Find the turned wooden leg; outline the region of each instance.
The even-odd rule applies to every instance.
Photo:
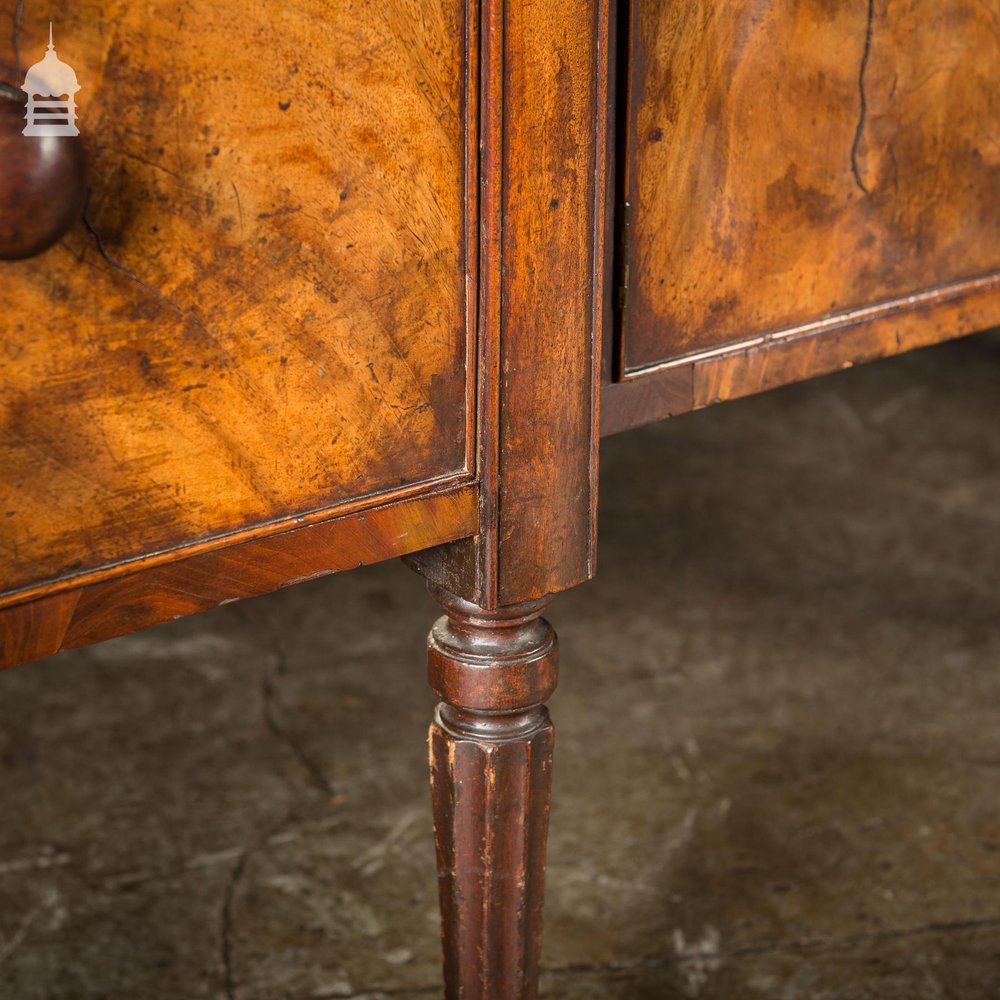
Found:
[[[554,630],[540,615],[544,601],[487,611],[433,587],[432,592],[447,612],[432,628],[428,641],[430,684],[441,699],[430,732],[430,762],[442,923],[446,996],[450,1000],[529,1000],[536,996],[542,922],[545,854],[554,732],[543,702],[557,686],[557,648]]]

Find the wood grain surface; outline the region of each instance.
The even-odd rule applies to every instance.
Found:
[[[764,336],[738,346],[698,355],[636,373],[633,377],[602,386],[601,435],[606,436],[667,417],[876,360],[1000,325],[1000,274],[954,285],[824,319],[777,335]]]
[[[469,485],[407,500],[398,501],[261,538],[167,562],[133,566],[128,573],[0,609],[0,669],[69,649],[82,646],[287,586],[442,543],[474,532],[478,512],[475,488]]]
[[[29,261],[0,264],[0,591],[12,591],[232,532],[281,530],[296,515],[366,498],[369,505],[466,472],[471,460],[466,212],[468,176],[466,9],[462,0],[311,1],[303,5],[79,1],[44,9],[28,0],[18,37],[23,66],[42,57],[52,16],[57,51],[80,78],[79,124],[89,156],[91,192],[85,221],[49,252]],[[15,0],[0,0],[0,37],[7,46]]]
[[[528,602],[490,612],[433,587],[431,591],[447,612],[432,628],[428,641],[428,674],[431,686],[440,699],[430,731],[431,783],[441,905],[446,1000],[533,1000],[537,996],[554,731],[544,703],[553,693],[558,680],[558,642],[551,625],[540,616],[546,602]]]
[[[421,572],[450,591],[489,608],[551,594],[590,579],[595,567],[598,421],[606,229],[609,13],[607,0],[520,0],[514,3],[486,0],[482,6],[480,137],[479,473],[482,491],[480,531],[475,541],[459,543],[414,563]]]
[[[967,0],[877,0],[852,2],[769,0],[724,4],[709,0],[673,4],[634,0],[631,21],[628,173],[624,189],[630,204],[629,287],[623,322],[621,370],[625,372],[995,271],[1000,265],[1000,6]]]

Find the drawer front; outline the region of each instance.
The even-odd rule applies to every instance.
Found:
[[[630,205],[627,252],[628,288],[621,326],[622,369],[626,372],[723,348],[851,310],[984,275],[1000,267],[1000,5],[969,0],[807,0],[694,0],[688,3],[634,0],[629,37],[627,151],[623,184]]]
[[[74,67],[81,87],[76,99],[92,190],[86,217],[60,244],[33,260],[0,263],[0,589],[7,590],[313,511],[380,501],[428,482],[462,475],[468,466],[467,175],[465,8],[459,0],[310,1],[293,5],[222,1],[114,3],[82,0],[55,10],[54,38],[59,57]],[[48,12],[28,5],[20,33],[22,65],[41,58],[48,40]],[[11,24],[15,3],[0,0],[0,24]]]

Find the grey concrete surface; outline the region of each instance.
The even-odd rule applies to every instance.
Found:
[[[992,1000],[1000,995],[1000,544],[1000,345],[978,337],[706,411],[607,441],[603,454],[599,579],[556,601],[549,616],[562,636],[562,682],[551,706],[558,731],[543,983],[545,999]],[[424,740],[432,702],[424,680],[423,638],[436,611],[417,577],[397,563],[361,569],[0,675],[0,997],[12,1000],[300,1000],[341,997],[414,998],[438,995],[437,921]]]

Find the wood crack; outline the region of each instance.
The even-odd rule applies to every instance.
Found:
[[[851,149],[851,169],[857,186],[866,195],[870,195],[870,190],[866,185],[862,177],[858,157],[867,115],[867,97],[865,87],[865,79],[867,67],[870,58],[874,16],[874,0],[868,0],[866,31],[864,46],[860,63],[858,79],[859,101],[859,114]]]
[[[88,218],[87,212],[89,207],[90,192],[88,189],[87,198],[88,204],[81,215],[81,220],[84,226],[93,239],[102,258],[113,268],[134,282],[161,301],[166,301],[162,295],[154,288],[146,283],[133,272],[110,255],[106,248],[99,232]]]
[[[107,264],[141,288],[156,300],[179,315],[183,320],[191,322],[209,338],[217,344],[217,339],[198,316],[185,308],[142,279],[127,267],[112,256],[105,247],[103,238],[88,217],[89,203],[91,193],[88,189],[86,202],[81,218],[82,224],[93,239],[100,255]]]

